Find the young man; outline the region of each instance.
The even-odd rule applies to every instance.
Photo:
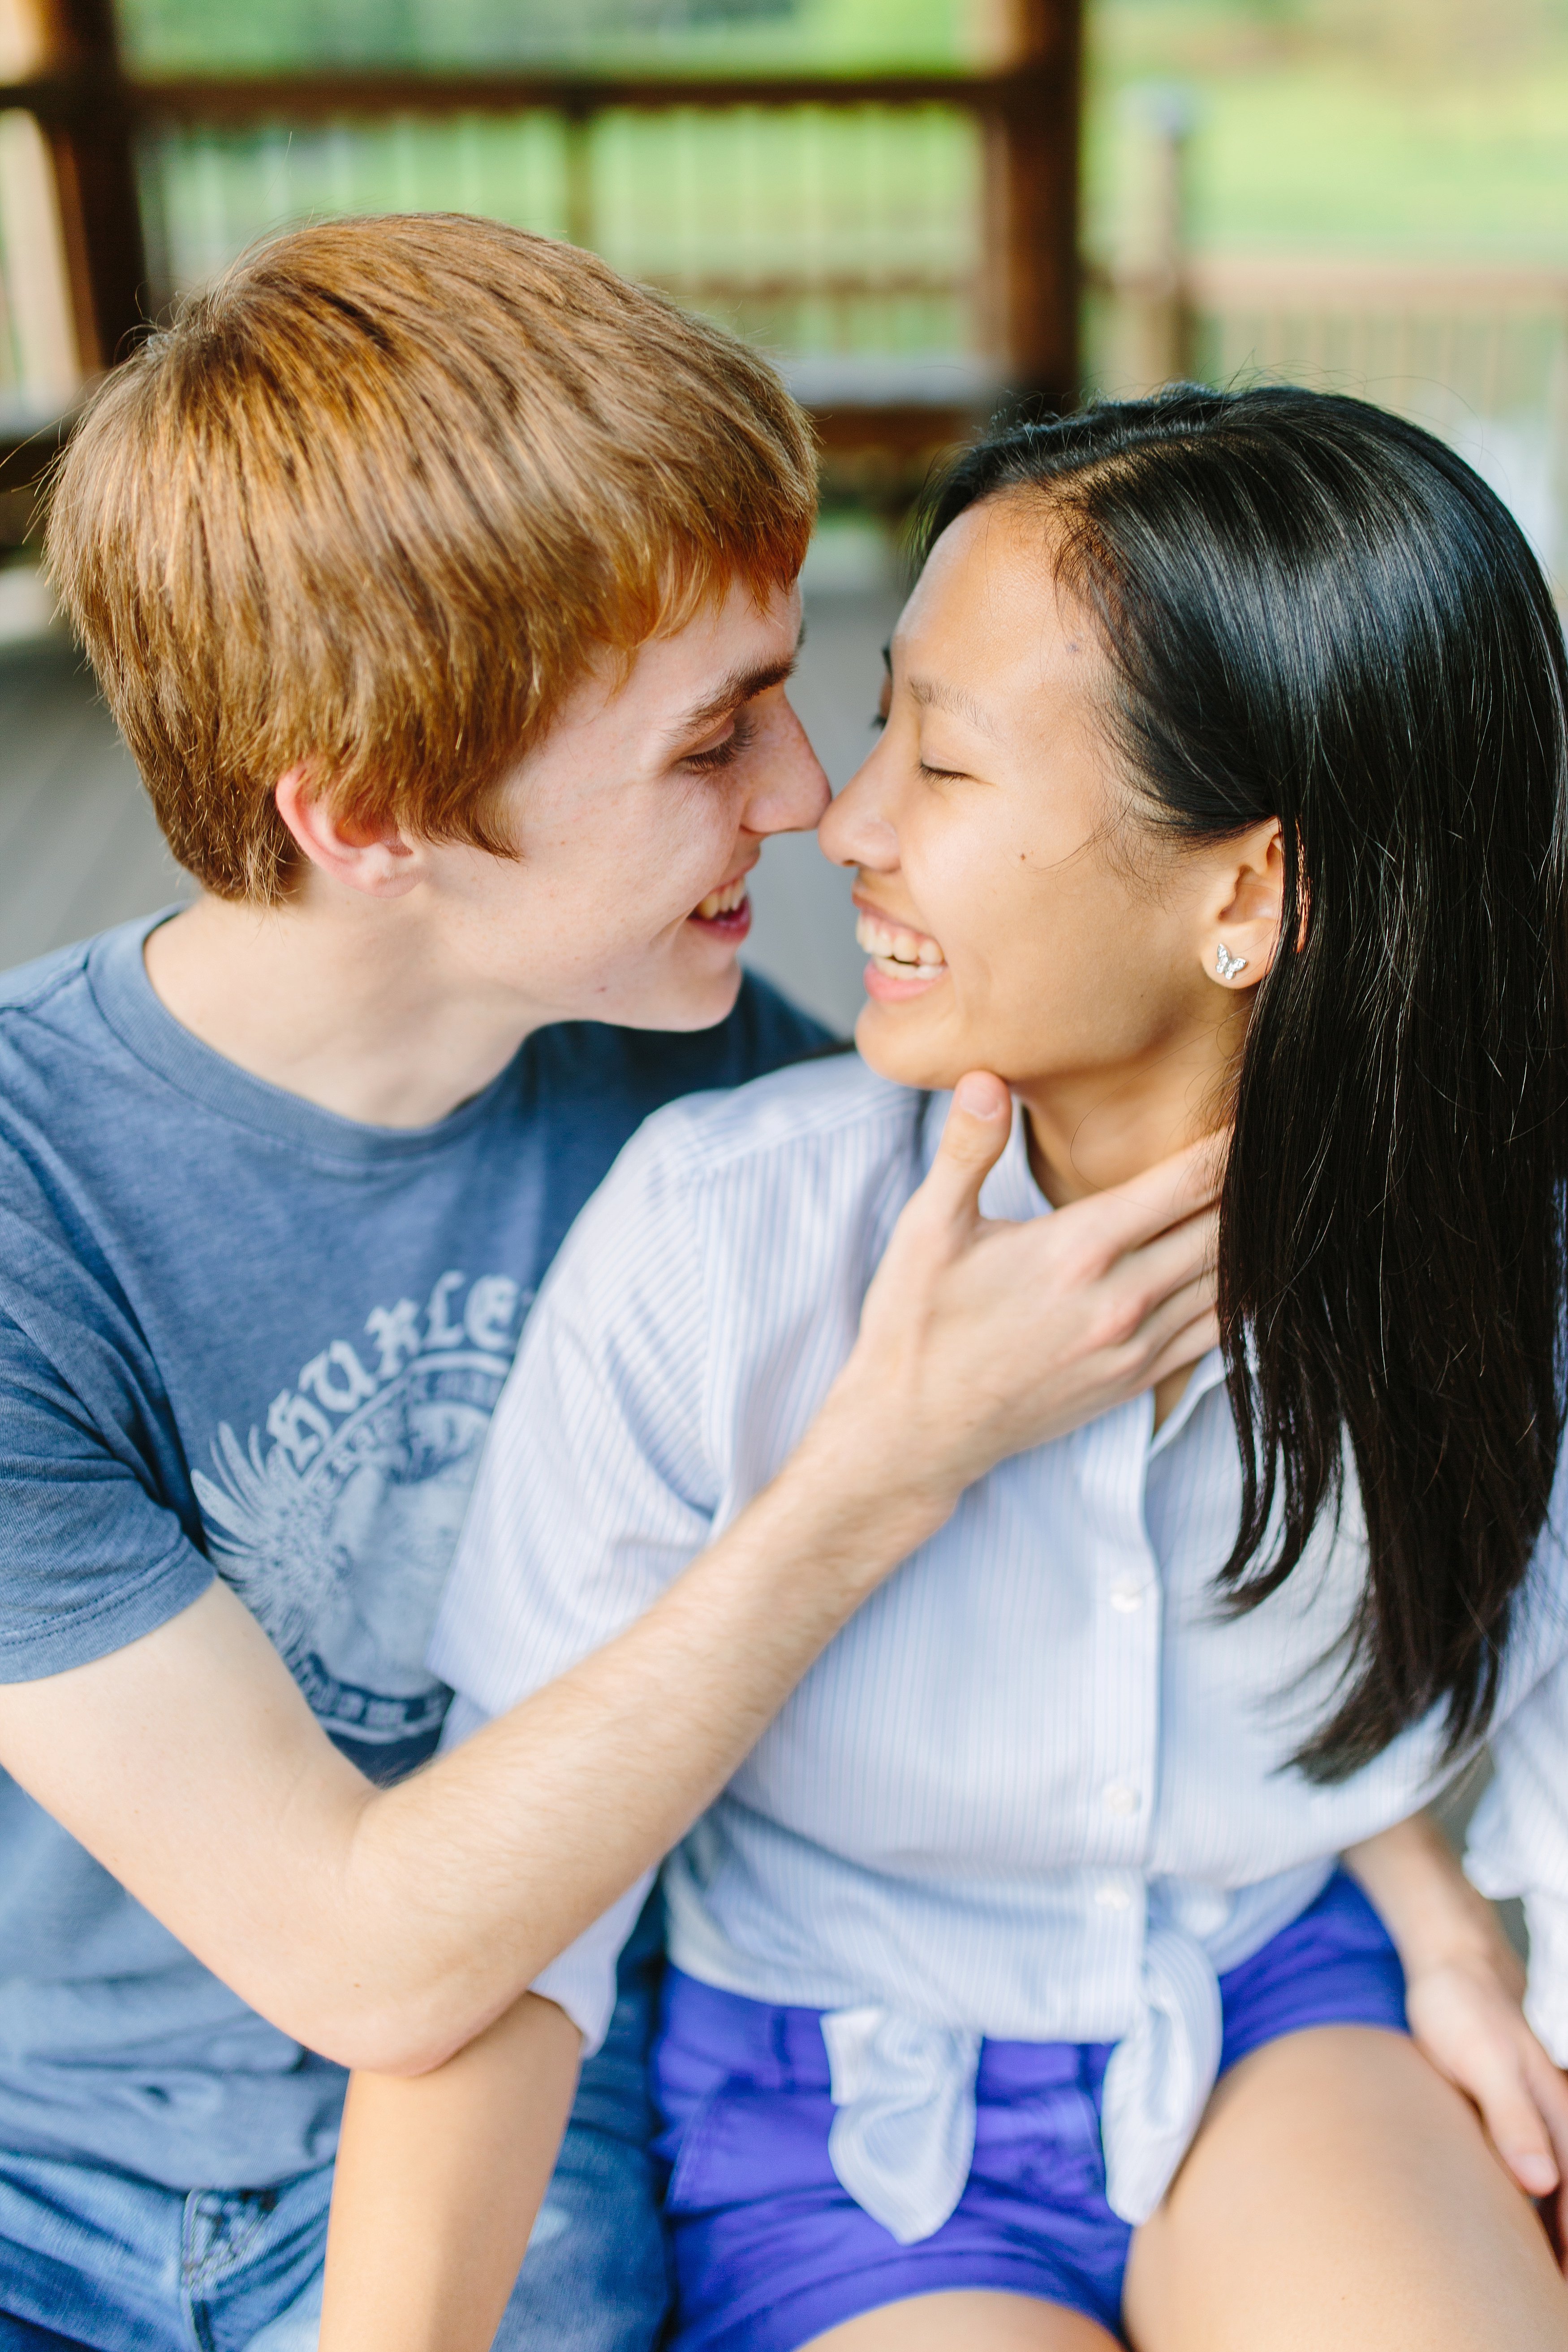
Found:
[[[645,1112],[682,1090],[739,1082],[816,1045],[812,1024],[737,972],[746,875],[768,834],[816,823],[826,783],[785,699],[814,485],[805,423],[759,359],[580,253],[474,220],[405,219],[310,228],[258,253],[110,380],[65,460],[49,530],[54,574],[200,901],[15,974],[0,1012],[0,2344],[298,2352],[312,2343],[344,2066],[418,2073],[487,2031],[567,1944],[682,1833],[826,1641],[991,1462],[1130,1395],[1209,1342],[1205,1176],[1193,1165],[1016,1233],[983,1226],[974,1199],[1006,1131],[997,1087],[983,1080],[900,1231],[854,1361],[789,1469],[647,1620],[573,1675],[427,1769],[448,1697],[424,1667],[425,1643],[484,1430],[533,1291],[568,1223]],[[608,2049],[587,2071],[544,2216],[499,2340],[573,2347],[649,2346],[664,2309],[663,2263],[642,2138],[644,1987],[634,1969]],[[547,2085],[566,2114],[575,2046]]]

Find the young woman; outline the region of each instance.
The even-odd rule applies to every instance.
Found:
[[[854,866],[869,966],[859,1054],[661,1113],[627,1150],[557,1262],[501,1406],[435,1654],[472,1722],[557,1673],[633,1616],[770,1480],[877,1314],[886,1237],[929,1162],[952,1087],[971,1117],[1016,1116],[983,1202],[994,1218],[1033,1217],[1228,1127],[1220,1272],[1223,1347],[1190,1374],[991,1473],[838,1638],[668,1867],[672,1962],[655,2067],[679,2277],[676,2352],[1016,2347],[1535,2352],[1568,2344],[1568,2295],[1541,2227],[1461,2100],[1408,2041],[1399,1958],[1338,1857],[1415,1812],[1490,1737],[1499,1767],[1472,1865],[1489,1892],[1528,1896],[1535,1953],[1531,2016],[1555,2059],[1568,2058],[1568,1561],[1560,1540],[1568,1125],[1567,684],[1560,625],[1518,528],[1463,463],[1417,429],[1355,403],[1291,391],[1184,392],[998,436],[958,464],[931,507],[924,570],[893,644],[883,740],[822,825],[828,854]],[[632,1897],[540,1986],[598,2032]]]

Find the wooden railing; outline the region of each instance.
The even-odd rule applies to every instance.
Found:
[[[823,369],[801,378],[829,449],[868,446],[907,455],[964,427],[977,402],[1001,391],[1068,400],[1078,384],[1077,215],[1079,0],[1016,0],[1010,60],[975,72],[631,75],[569,70],[427,71],[395,68],[254,74],[137,74],[126,69],[116,44],[110,0],[11,0],[43,9],[38,52],[28,70],[0,85],[0,110],[21,109],[38,124],[52,157],[81,373],[88,378],[111,365],[143,323],[153,298],[138,195],[137,143],[183,130],[225,133],[268,125],[313,126],[548,113],[563,125],[568,143],[566,234],[587,245],[595,241],[587,148],[595,126],[611,115],[882,110],[896,116],[938,106],[966,117],[981,140],[984,216],[976,244],[982,284],[960,289],[985,326],[971,366],[921,389],[889,374],[879,395],[871,369],[866,397]],[[731,271],[665,273],[663,280],[686,299],[778,301],[802,290],[900,292],[897,271],[862,284],[851,268],[809,282],[774,266],[756,278]],[[954,292],[952,278],[909,271],[900,290]]]

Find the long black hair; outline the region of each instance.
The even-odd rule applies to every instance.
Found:
[[[923,547],[975,500],[1009,492],[1046,495],[1057,572],[1097,614],[1115,678],[1111,726],[1147,823],[1183,842],[1209,843],[1278,817],[1285,867],[1281,948],[1257,994],[1234,1093],[1234,1137],[1222,1200],[1219,1290],[1228,1389],[1245,1464],[1241,1528],[1220,1580],[1237,1608],[1257,1606],[1290,1576],[1322,1511],[1340,1508],[1348,1446],[1364,1509],[1368,1565],[1334,1711],[1296,1759],[1314,1780],[1345,1778],[1435,1706],[1444,1709],[1450,1755],[1485,1731],[1515,1599],[1547,1515],[1564,1423],[1564,1201],[1568,1165],[1568,962],[1564,830],[1568,694],[1562,625],[1530,547],[1502,504],[1458,456],[1416,426],[1360,402],[1285,387],[1223,394],[1180,385],[1158,397],[1001,432],[960,458],[927,501]]]

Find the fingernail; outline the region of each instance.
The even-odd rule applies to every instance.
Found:
[[[955,1104],[971,1115],[986,1119],[997,1118],[1008,1098],[1005,1094],[1000,1104],[994,1091],[982,1076],[971,1075],[960,1080],[954,1095]]]

